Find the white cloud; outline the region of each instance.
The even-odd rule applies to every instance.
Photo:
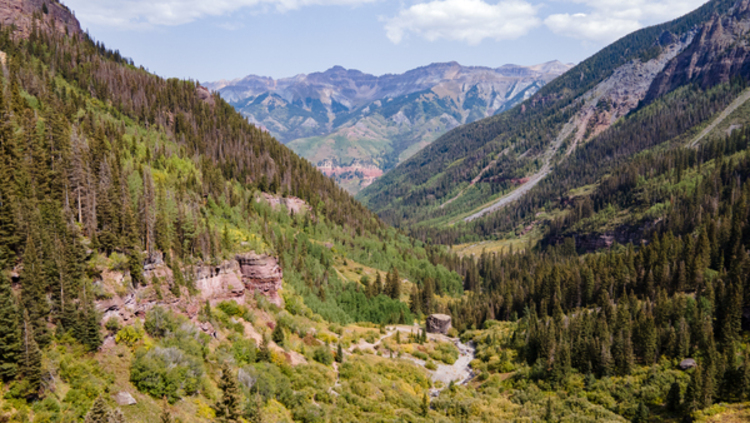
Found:
[[[394,43],[399,44],[407,34],[411,33],[431,41],[442,39],[462,41],[472,45],[478,44],[485,38],[500,40],[505,39],[514,39],[524,35],[542,22],[537,17],[537,7],[521,0],[504,0],[492,5],[481,0],[438,0],[432,2],[416,4],[403,10],[393,18],[387,19],[385,27],[387,37]]]
[[[281,12],[298,9],[305,6],[320,5],[356,5],[373,2],[378,0],[92,0],[62,0],[65,4],[75,11],[78,18],[85,24],[126,28],[138,28],[158,26],[172,26],[186,24],[207,16],[224,16],[244,8],[276,9]]]
[[[585,5],[589,10],[585,13],[566,13],[549,15],[543,23],[555,33],[585,40],[600,42],[611,42],[629,33],[646,26],[670,20],[686,14],[704,4],[707,0],[567,0],[563,2]]]

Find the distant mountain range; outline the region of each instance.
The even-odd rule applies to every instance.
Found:
[[[497,68],[462,66],[455,62],[433,64],[396,75],[375,76],[337,66],[324,72],[279,79],[251,75],[234,81],[222,81],[205,84],[210,89],[216,91],[252,122],[268,131],[299,154],[309,160],[329,176],[333,175],[342,186],[355,193],[453,128],[502,112],[530,97],[551,80],[570,69],[571,65],[553,61],[530,67],[507,65]]]

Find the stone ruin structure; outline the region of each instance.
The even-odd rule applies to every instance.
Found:
[[[443,314],[433,314],[428,316],[426,320],[426,331],[429,333],[437,333],[446,335],[451,327],[451,316]]]

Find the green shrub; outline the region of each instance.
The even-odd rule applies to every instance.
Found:
[[[233,300],[231,301],[223,301],[218,304],[217,307],[219,309],[229,316],[242,316],[244,313],[243,307],[239,305]]]
[[[318,362],[327,366],[332,364],[334,359],[333,354],[327,346],[318,346],[314,351],[313,355],[313,359]]]
[[[239,337],[232,342],[231,351],[235,359],[239,365],[251,364],[256,361],[256,354],[257,348],[255,340],[250,340]]]
[[[148,351],[142,349],[138,350],[132,364],[130,380],[139,390],[156,398],[166,398],[172,404],[187,395],[193,395],[198,391],[201,385],[204,372],[202,362],[173,347],[168,348],[156,347]]]
[[[160,338],[175,330],[178,324],[177,318],[174,314],[160,306],[156,306],[152,310],[148,312],[144,326],[147,333],[154,337]]]
[[[125,326],[117,332],[117,335],[115,336],[115,340],[118,344],[122,343],[130,347],[131,347],[143,339],[144,333],[143,329],[139,327],[129,326]]]

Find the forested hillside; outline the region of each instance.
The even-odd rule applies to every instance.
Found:
[[[659,84],[664,75],[670,75],[672,63],[685,61],[684,56],[696,45],[712,45],[721,52],[735,37],[742,38],[741,31],[728,30],[725,38],[711,36],[719,26],[712,20],[717,16],[738,26],[747,19],[744,10],[728,15],[736,1],[711,1],[692,13],[674,21],[641,30],[622,38],[553,81],[524,103],[502,114],[455,129],[360,193],[358,197],[388,223],[434,234],[434,228],[456,227],[464,236],[433,236],[434,240],[445,243],[484,238],[498,233],[485,228],[496,225],[495,221],[516,215],[515,211],[492,214],[486,221],[463,228],[461,224],[472,212],[480,211],[518,188],[523,188],[529,179],[552,172],[547,178],[538,178],[548,185],[557,183],[557,167],[571,164],[565,159],[610,133],[607,129],[616,122],[628,121],[633,113],[673,91],[675,87],[656,95],[648,88]],[[742,73],[744,68],[739,64],[730,69],[716,69],[703,79],[714,82],[691,85],[691,80],[680,80],[696,99],[702,97],[703,91]],[[672,137],[702,122],[739,94],[734,90],[709,109],[691,110],[691,121]],[[639,151],[644,147],[625,142],[628,155]],[[669,140],[668,134],[659,134],[654,138],[660,142]],[[707,55],[696,58],[697,62],[714,60]],[[600,159],[586,165],[599,167]],[[728,51],[720,57],[738,56]],[[663,112],[664,119],[674,118]],[[715,60],[720,60],[719,53],[714,53]],[[541,192],[537,186],[531,194]]]
[[[730,71],[710,85],[686,84],[642,103],[618,122],[555,155],[552,172],[520,201],[474,223],[440,230],[425,226],[414,234],[447,243],[490,235],[498,249],[465,256],[408,236],[385,224],[309,164],[237,114],[227,103],[194,82],[156,77],[78,30],[69,11],[58,3],[16,0],[14,25],[0,28],[0,196],[0,421],[113,423],[128,422],[469,422],[540,421],[611,422],[746,421],[750,419],[750,252],[750,128],[747,121],[746,78]],[[557,91],[465,133],[466,143],[523,116],[537,116],[527,134],[551,134],[578,113],[541,104],[574,104],[568,96],[600,85],[607,75],[580,77],[558,80]],[[658,56],[666,67],[672,54],[704,52],[687,47],[701,32],[687,30],[687,37],[662,37],[665,52],[626,51],[644,65]],[[616,67],[625,45],[635,46],[641,32],[580,67]],[[669,27],[678,32],[727,7],[714,2]],[[453,322],[446,334],[426,333],[425,315],[448,314]],[[732,11],[710,18],[736,20],[748,11],[746,0]]]

